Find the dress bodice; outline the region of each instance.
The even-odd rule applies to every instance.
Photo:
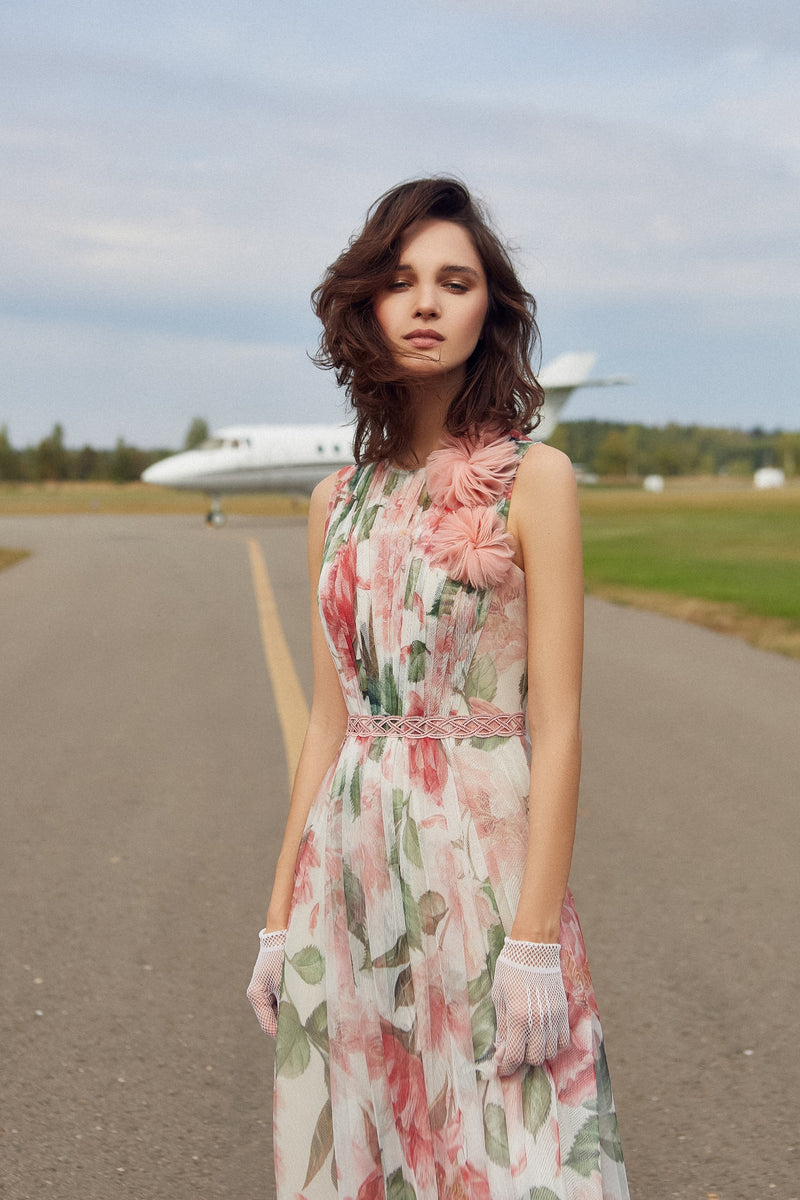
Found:
[[[526,606],[523,571],[510,562],[500,585],[479,587],[453,577],[437,561],[435,550],[448,509],[431,501],[425,468],[407,472],[382,463],[347,469],[339,474],[331,499],[319,591],[320,608],[326,636],[339,673],[348,711],[353,714],[428,715],[484,715],[521,710],[526,701]],[[513,475],[492,506],[504,532]],[[509,441],[518,462],[530,443]]]

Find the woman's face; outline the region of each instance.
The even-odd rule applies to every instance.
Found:
[[[466,363],[479,340],[488,307],[488,287],[482,263],[469,234],[462,226],[446,220],[428,218],[411,225],[402,239],[399,264],[389,285],[374,298],[374,312],[395,360],[409,377],[421,381],[444,375],[458,388],[463,380]]]

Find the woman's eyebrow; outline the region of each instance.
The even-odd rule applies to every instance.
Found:
[[[453,264],[444,266],[440,270],[440,274],[459,273],[468,275],[476,279],[480,278],[478,271],[471,267],[463,265]]]
[[[460,273],[468,275],[476,279],[480,278],[479,272],[473,268],[465,265],[450,264],[442,266],[437,273],[441,275],[452,273]],[[412,272],[414,269],[411,264],[404,264],[400,263],[396,268],[397,273],[406,272]]]

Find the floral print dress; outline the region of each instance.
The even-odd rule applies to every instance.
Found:
[[[628,1193],[599,1020],[578,919],[568,891],[559,934],[571,1029],[571,1044],[554,1060],[501,1079],[494,1066],[496,1023],[491,994],[494,966],[515,916],[526,854],[529,746],[525,732],[501,732],[504,715],[524,711],[527,692],[525,587],[505,525],[515,470],[531,443],[507,435],[449,440],[416,472],[375,464],[340,471],[331,497],[319,591],[321,616],[349,712],[355,720],[311,807],[298,855],[279,1009],[274,1092],[274,1152],[278,1200],[341,1198],[348,1200],[626,1200]],[[380,735],[382,717],[421,728],[441,717],[435,736]]]

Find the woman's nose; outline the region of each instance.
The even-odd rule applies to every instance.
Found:
[[[418,295],[414,315],[422,319],[432,319],[436,317],[440,314],[440,309],[438,301],[434,293],[432,292]]]

